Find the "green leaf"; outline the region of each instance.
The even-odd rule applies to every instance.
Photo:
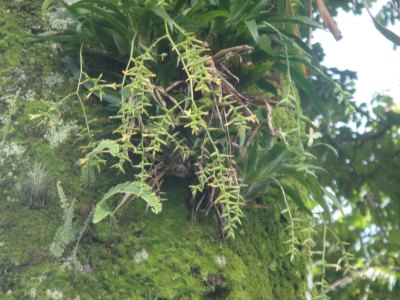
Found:
[[[315,145],[315,147],[319,146],[323,146],[327,148],[333,152],[336,157],[339,157],[338,151],[331,145],[326,143],[319,143]]]
[[[166,22],[167,22],[170,28],[172,29],[173,23],[172,19],[162,6],[158,6],[157,4],[157,0],[151,0],[146,3],[146,9],[147,9],[152,12],[156,15],[161,18]]]
[[[262,19],[270,23],[293,23],[319,29],[324,29],[324,28],[321,24],[306,16],[294,16],[290,18],[273,17],[272,18],[270,13],[266,13],[264,18]]]
[[[389,111],[385,113],[386,121],[391,125],[396,126],[400,126],[400,114],[396,112],[392,111]]]
[[[61,34],[57,32],[52,31],[48,31],[48,32],[43,33],[36,36],[31,36],[27,38],[27,42],[32,42],[30,43],[37,42],[45,41],[60,42],[68,42],[71,44],[75,44],[79,46],[80,42],[75,34]]]
[[[270,38],[266,35],[265,36],[264,34],[259,37],[259,46],[261,50],[268,54],[274,53],[273,48],[272,50],[271,42]]]
[[[106,9],[98,6],[91,3],[86,4],[86,3],[77,2],[75,5],[79,5],[78,7],[74,7],[75,9],[78,8],[78,11],[82,16],[81,9],[86,9],[92,14],[97,14],[99,18],[97,22],[104,22],[106,23],[119,33],[122,37],[126,37],[127,29],[127,24],[121,21],[127,17],[121,18],[124,16],[117,12],[115,13],[109,9]],[[96,20],[93,15],[90,20]]]
[[[304,186],[305,184],[312,195],[316,203],[320,205],[323,209],[323,214],[326,219],[326,220],[330,221],[332,220],[331,211],[324,198],[324,191],[318,181],[315,180],[311,181],[299,181],[302,182]]]
[[[42,7],[41,12],[43,16],[47,11],[50,6],[51,6],[54,1],[55,0],[45,0],[42,5]]]
[[[368,13],[371,18],[376,29],[386,38],[395,44],[395,45],[400,46],[400,36],[399,36],[381,24],[372,14],[369,9],[367,5],[364,0],[364,5]]]
[[[251,8],[247,14],[247,17],[256,17],[260,15],[260,11],[261,12],[265,10],[265,8],[270,1],[271,0],[258,0],[253,4]]]
[[[297,86],[307,94],[310,100],[312,106],[320,113],[325,116],[328,116],[329,114],[328,110],[324,102],[320,97],[311,84],[304,75],[294,68],[290,67],[291,74],[297,85]]]
[[[282,186],[285,192],[293,201],[299,208],[311,216],[312,216],[312,212],[311,211],[305,204],[302,198],[298,192],[296,190],[289,186],[284,184],[282,184]]]
[[[227,11],[223,10],[213,10],[203,14],[199,15],[194,21],[197,26],[203,26],[207,24],[213,20],[220,17],[226,18],[230,15],[229,14]]]
[[[128,55],[130,50],[130,46],[121,36],[121,35],[113,31],[112,33],[114,41],[115,44],[119,52],[122,56]]]
[[[258,151],[259,139],[258,134],[250,147],[249,148],[246,155],[246,160],[247,160],[245,164],[245,173],[249,173],[255,171],[257,167],[258,156]]]
[[[334,194],[326,189],[327,188],[323,188],[323,189],[325,196],[327,196],[337,208],[341,211],[342,215],[344,215],[344,212],[342,206],[340,202]]]
[[[258,155],[260,155],[259,160],[259,164],[264,167],[265,167],[278,158],[282,158],[284,153],[287,149],[286,145],[282,144],[284,143],[278,143],[280,144],[275,144],[271,149],[265,150],[261,153]]]
[[[250,67],[242,65],[240,69],[241,71],[240,77],[241,77],[239,85],[241,89],[244,89],[250,86],[260,80],[264,75],[270,71],[275,62],[273,61],[267,60],[263,62]]]
[[[254,40],[257,45],[259,44],[259,34],[257,24],[255,20],[256,19],[251,19],[253,20],[245,21],[245,23]]]
[[[243,12],[246,8],[246,3],[242,0],[232,0],[234,1],[229,1],[230,3],[230,17],[227,21],[231,24],[235,22],[242,16],[243,16]]]

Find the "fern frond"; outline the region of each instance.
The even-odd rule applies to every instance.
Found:
[[[60,182],[59,180],[57,183],[57,189],[61,204],[61,206],[63,209],[67,209],[69,205],[66,197]]]
[[[85,187],[91,187],[95,180],[95,174],[93,166],[92,158],[90,156],[82,166],[81,171],[81,175],[80,177],[81,181],[81,185]]]
[[[65,247],[73,241],[74,241],[78,232],[73,226],[74,209],[75,199],[69,204],[61,185],[60,181],[57,182],[57,187],[59,195],[62,208],[64,208],[63,223],[58,229],[56,233],[52,244],[50,248],[50,253],[54,256],[58,258],[62,256],[64,252]]]
[[[108,206],[106,202],[109,198],[116,194],[121,193],[127,194],[142,198],[147,204],[151,208],[152,212],[157,213],[161,212],[162,205],[158,196],[152,190],[150,186],[144,183],[139,182],[135,181],[136,182],[128,182],[120,184],[111,188],[103,197],[100,202],[98,202],[95,208],[93,220],[93,223],[97,223],[103,220],[108,216],[112,214],[111,210]]]

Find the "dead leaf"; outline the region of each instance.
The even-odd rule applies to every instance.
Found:
[[[340,30],[339,29],[330,14],[328,10],[323,1],[324,0],[316,0],[317,7],[319,11],[321,17],[325,26],[332,34],[336,41],[339,41],[343,37]]]

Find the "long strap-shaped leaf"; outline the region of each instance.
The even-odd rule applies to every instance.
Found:
[[[381,34],[386,38],[394,43],[395,45],[400,46],[400,37],[396,34],[384,26],[374,17],[370,11],[368,6],[365,0],[364,1],[364,6],[366,9],[373,22],[374,25]]]

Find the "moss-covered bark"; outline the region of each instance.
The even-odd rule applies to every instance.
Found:
[[[80,265],[75,277],[68,259],[72,249],[66,249],[65,258],[59,261],[51,257],[48,250],[61,219],[62,212],[54,188],[57,179],[61,181],[68,198],[77,197],[76,224],[81,225],[91,206],[99,200],[102,192],[112,185],[116,174],[110,173],[100,176],[93,190],[84,190],[79,184],[79,168],[76,163],[80,156],[76,131],[82,121],[80,109],[75,99],[62,106],[64,122],[75,133],[65,140],[59,136],[64,134],[62,127],[51,130],[30,120],[29,115],[37,113],[43,106],[40,100],[58,100],[74,90],[74,83],[63,69],[62,63],[50,45],[28,45],[24,43],[24,35],[40,29],[39,7],[42,1],[10,1],[0,0],[0,54],[2,65],[0,72],[0,114],[3,121],[9,117],[8,112],[14,100],[17,108],[13,114],[3,147],[8,150],[0,152],[5,159],[0,168],[0,298],[17,299],[145,299],[246,299],[304,299],[307,289],[306,266],[309,262],[309,249],[299,249],[303,254],[290,263],[285,242],[289,239],[285,229],[288,224],[275,205],[265,208],[247,208],[242,227],[238,231],[236,239],[227,241],[220,238],[217,221],[212,211],[206,216],[198,214],[196,220],[192,220],[186,203],[190,195],[185,181],[170,177],[165,184],[166,193],[163,211],[159,216],[146,212],[142,202],[132,202],[118,217],[118,222],[114,224],[106,222],[90,227],[82,242],[79,257]],[[49,198],[44,209],[31,209],[29,205],[29,191],[25,191],[26,174],[35,159],[39,161],[46,159],[49,182]],[[98,107],[94,105],[87,110],[93,114]],[[291,122],[282,114],[282,123]],[[5,126],[1,126],[0,142]]]

